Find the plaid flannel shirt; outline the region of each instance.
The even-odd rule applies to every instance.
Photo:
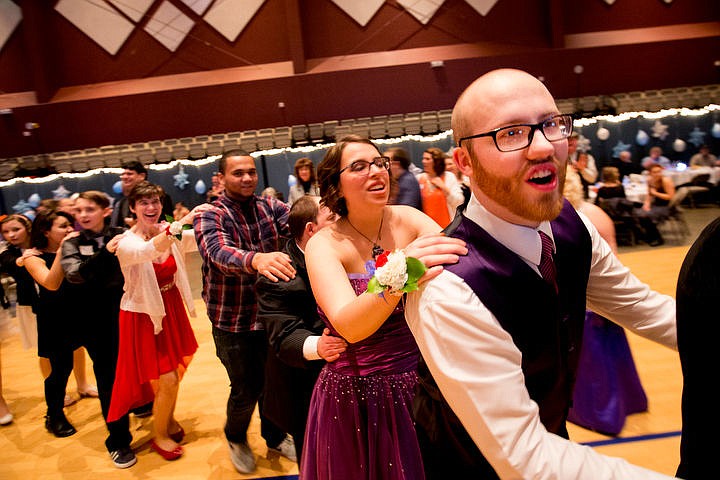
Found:
[[[194,222],[195,235],[202,260],[203,288],[202,296],[206,304],[208,317],[217,329],[232,332],[238,332],[263,329],[256,319],[257,305],[254,286],[258,273],[252,268],[252,260],[256,252],[266,253],[281,250],[290,235],[287,223],[289,214],[289,207],[278,199],[255,196],[244,202],[233,200],[224,194],[213,203],[214,208],[207,210],[197,217]]]

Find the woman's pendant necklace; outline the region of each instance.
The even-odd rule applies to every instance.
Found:
[[[375,261],[378,256],[382,254],[384,250],[378,243],[381,239],[381,232],[383,224],[384,218],[384,211],[381,220],[380,227],[378,231],[377,239],[374,241],[369,238],[357,229],[350,221],[348,217],[345,217],[348,223],[355,231],[372,244],[372,257]]]

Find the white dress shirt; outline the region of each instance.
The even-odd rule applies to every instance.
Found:
[[[601,455],[589,447],[578,444],[548,432],[540,421],[538,405],[529,397],[521,365],[522,355],[509,334],[464,281],[453,273],[445,271],[436,278],[423,284],[419,290],[409,295],[405,312],[408,323],[426,363],[443,395],[477,446],[502,479],[615,479],[619,480],[672,478],[631,464],[622,459]],[[674,298],[652,291],[621,264],[587,218],[580,214],[591,236],[592,246],[591,266],[587,289],[587,307],[640,335],[677,350]],[[551,233],[547,221],[537,229],[510,224],[489,213],[472,195],[465,215],[518,255],[539,273],[541,246],[537,230]],[[517,292],[517,300],[521,301],[523,292]]]

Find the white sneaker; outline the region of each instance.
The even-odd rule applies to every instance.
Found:
[[[279,445],[275,447],[270,447],[268,449],[276,452],[285,457],[293,462],[297,462],[295,446],[293,437],[291,435],[287,435]]]
[[[231,462],[238,472],[243,473],[252,473],[256,468],[254,456],[247,442],[239,443],[228,441]]]

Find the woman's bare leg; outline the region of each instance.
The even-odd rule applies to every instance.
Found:
[[[179,445],[169,438],[169,431],[170,423],[173,419],[175,405],[179,388],[179,377],[177,371],[173,371],[165,374],[160,375],[157,385],[157,390],[154,401],[153,409],[155,436],[155,443],[164,450],[171,451]]]

